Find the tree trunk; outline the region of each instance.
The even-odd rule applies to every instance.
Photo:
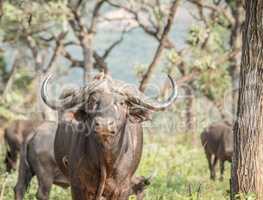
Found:
[[[229,43],[231,48],[232,48],[233,52],[238,52],[241,47],[241,38],[242,36],[241,31],[243,20],[244,15],[244,11],[242,3],[242,0],[237,0],[235,4],[231,10],[232,10],[232,14],[234,21],[231,28],[231,32],[230,41]],[[229,59],[230,64],[229,71],[231,78],[232,92],[233,90],[232,97],[232,112],[233,116],[236,114],[237,94],[235,91],[236,88],[238,88],[238,84],[240,64],[240,53],[237,53],[237,54]]]
[[[80,41],[83,50],[84,64],[84,85],[85,85],[92,80],[92,76],[93,60],[93,51],[92,47],[93,33],[86,33]]]
[[[246,17],[243,35],[243,43],[242,54],[241,71],[239,95],[237,115],[238,117],[235,124],[234,131],[234,151],[232,167],[231,194],[231,199],[235,199],[236,195],[248,195],[252,194],[256,196],[256,199],[261,200],[263,199],[263,169],[262,165],[263,161],[263,83],[263,6],[263,0],[246,0]]]
[[[198,143],[198,137],[195,130],[196,126],[195,125],[196,121],[195,120],[195,100],[193,92],[191,87],[191,83],[189,83],[189,87],[186,88],[186,93],[187,97],[186,102],[186,114],[185,118],[186,122],[186,132],[191,134],[191,137],[192,143],[195,147]]]
[[[187,97],[186,102],[186,126],[187,132],[192,132],[194,129],[194,100],[193,93],[190,87],[188,88],[186,88],[186,93]]]

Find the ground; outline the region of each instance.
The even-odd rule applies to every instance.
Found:
[[[209,172],[206,159],[198,139],[194,146],[188,134],[180,134],[176,136],[164,134],[157,134],[153,135],[145,134],[145,143],[143,157],[137,174],[146,176],[153,174],[153,178],[151,186],[147,190],[145,200],[224,200],[229,199],[229,184],[230,164],[226,164],[226,174],[223,183],[218,180],[214,182],[209,179]],[[4,172],[3,155],[1,155],[0,166],[0,184],[1,191],[4,186],[3,199],[0,195],[0,200],[9,200],[13,199],[13,188],[16,182],[17,173],[13,173],[7,176]],[[64,190],[58,187],[54,186],[51,193],[51,200],[69,200],[71,199],[69,190]],[[31,200],[35,199],[36,187],[36,180],[34,180],[30,187],[25,199],[27,200]],[[217,167],[217,174],[219,173]]]

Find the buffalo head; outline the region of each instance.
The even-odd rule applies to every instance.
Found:
[[[46,93],[48,81],[49,81],[51,76],[44,80],[41,90],[41,95],[44,102],[50,107],[55,110],[59,110],[63,111],[67,109],[71,109],[73,107],[77,107],[75,115],[78,120],[88,125],[89,129],[89,133],[94,133],[97,139],[105,146],[111,146],[115,137],[119,137],[119,133],[124,129],[128,120],[134,123],[139,123],[148,119],[149,119],[149,114],[154,111],[160,111],[167,107],[173,102],[176,97],[176,91],[175,84],[171,77],[169,77],[172,85],[172,93],[167,100],[161,103],[151,100],[136,88],[123,82],[113,80],[109,77],[101,76],[96,77],[88,86],[70,92],[61,99],[55,102],[48,101]]]

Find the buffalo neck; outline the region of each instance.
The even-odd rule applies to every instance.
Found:
[[[99,144],[97,140],[96,142],[99,148],[97,148],[97,154],[100,158],[100,163],[97,164],[101,165],[106,165],[107,171],[112,171],[117,165],[118,167],[118,162],[121,158],[121,155],[126,151],[128,144],[128,138],[125,133],[128,126],[128,120],[126,120],[122,127],[121,127],[113,140],[112,145],[111,143],[111,148],[107,148],[100,144]]]

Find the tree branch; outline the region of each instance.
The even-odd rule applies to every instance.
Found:
[[[67,34],[67,32],[61,32],[55,40],[56,40],[56,45],[51,58],[46,68],[46,69],[43,70],[43,73],[46,73],[49,69],[53,68],[52,67],[59,55],[63,46],[63,41]]]
[[[94,33],[96,32],[97,19],[99,14],[99,12],[105,0],[96,0],[96,3],[93,12],[91,20],[91,24],[89,28],[87,29],[84,24],[78,11],[78,10],[71,7],[71,11],[74,17],[74,22],[72,21],[69,22],[75,34],[79,40],[79,42],[83,52],[83,56],[84,60],[83,62],[84,66],[83,65],[84,71],[84,82],[92,80],[91,73],[93,65],[93,49],[92,45],[94,37]]]
[[[207,9],[214,13],[221,14],[227,19],[230,24],[233,24],[234,22],[234,20],[232,16],[230,15],[229,14],[227,9],[225,8],[221,8],[217,2],[216,6],[205,4],[201,1],[199,0],[187,0],[191,3],[197,6],[200,12],[201,9]],[[202,13],[201,16],[203,15],[202,20],[205,18],[203,14]]]
[[[155,68],[159,62],[161,57],[162,52],[164,48],[165,41],[170,31],[173,24],[176,11],[179,5],[180,0],[175,0],[174,2],[173,0],[172,6],[171,6],[167,22],[163,32],[161,38],[159,45],[155,53],[155,55],[145,74],[143,76],[140,85],[139,89],[142,91],[145,91],[146,87]]]
[[[159,32],[157,28],[154,26],[153,25],[152,29],[146,25],[142,22],[141,21],[139,17],[139,12],[137,11],[135,11],[125,6],[115,3],[111,2],[113,1],[107,0],[107,3],[113,7],[117,8],[122,9],[131,14],[132,14],[135,20],[138,24],[138,26],[144,30],[144,32],[153,37],[159,41],[160,41],[160,38],[158,36],[158,32]]]
[[[97,2],[93,10],[91,21],[91,24],[88,31],[90,33],[95,33],[96,31],[96,27],[97,21],[99,14],[99,12],[101,8],[105,2],[107,0],[99,0],[95,1]]]

